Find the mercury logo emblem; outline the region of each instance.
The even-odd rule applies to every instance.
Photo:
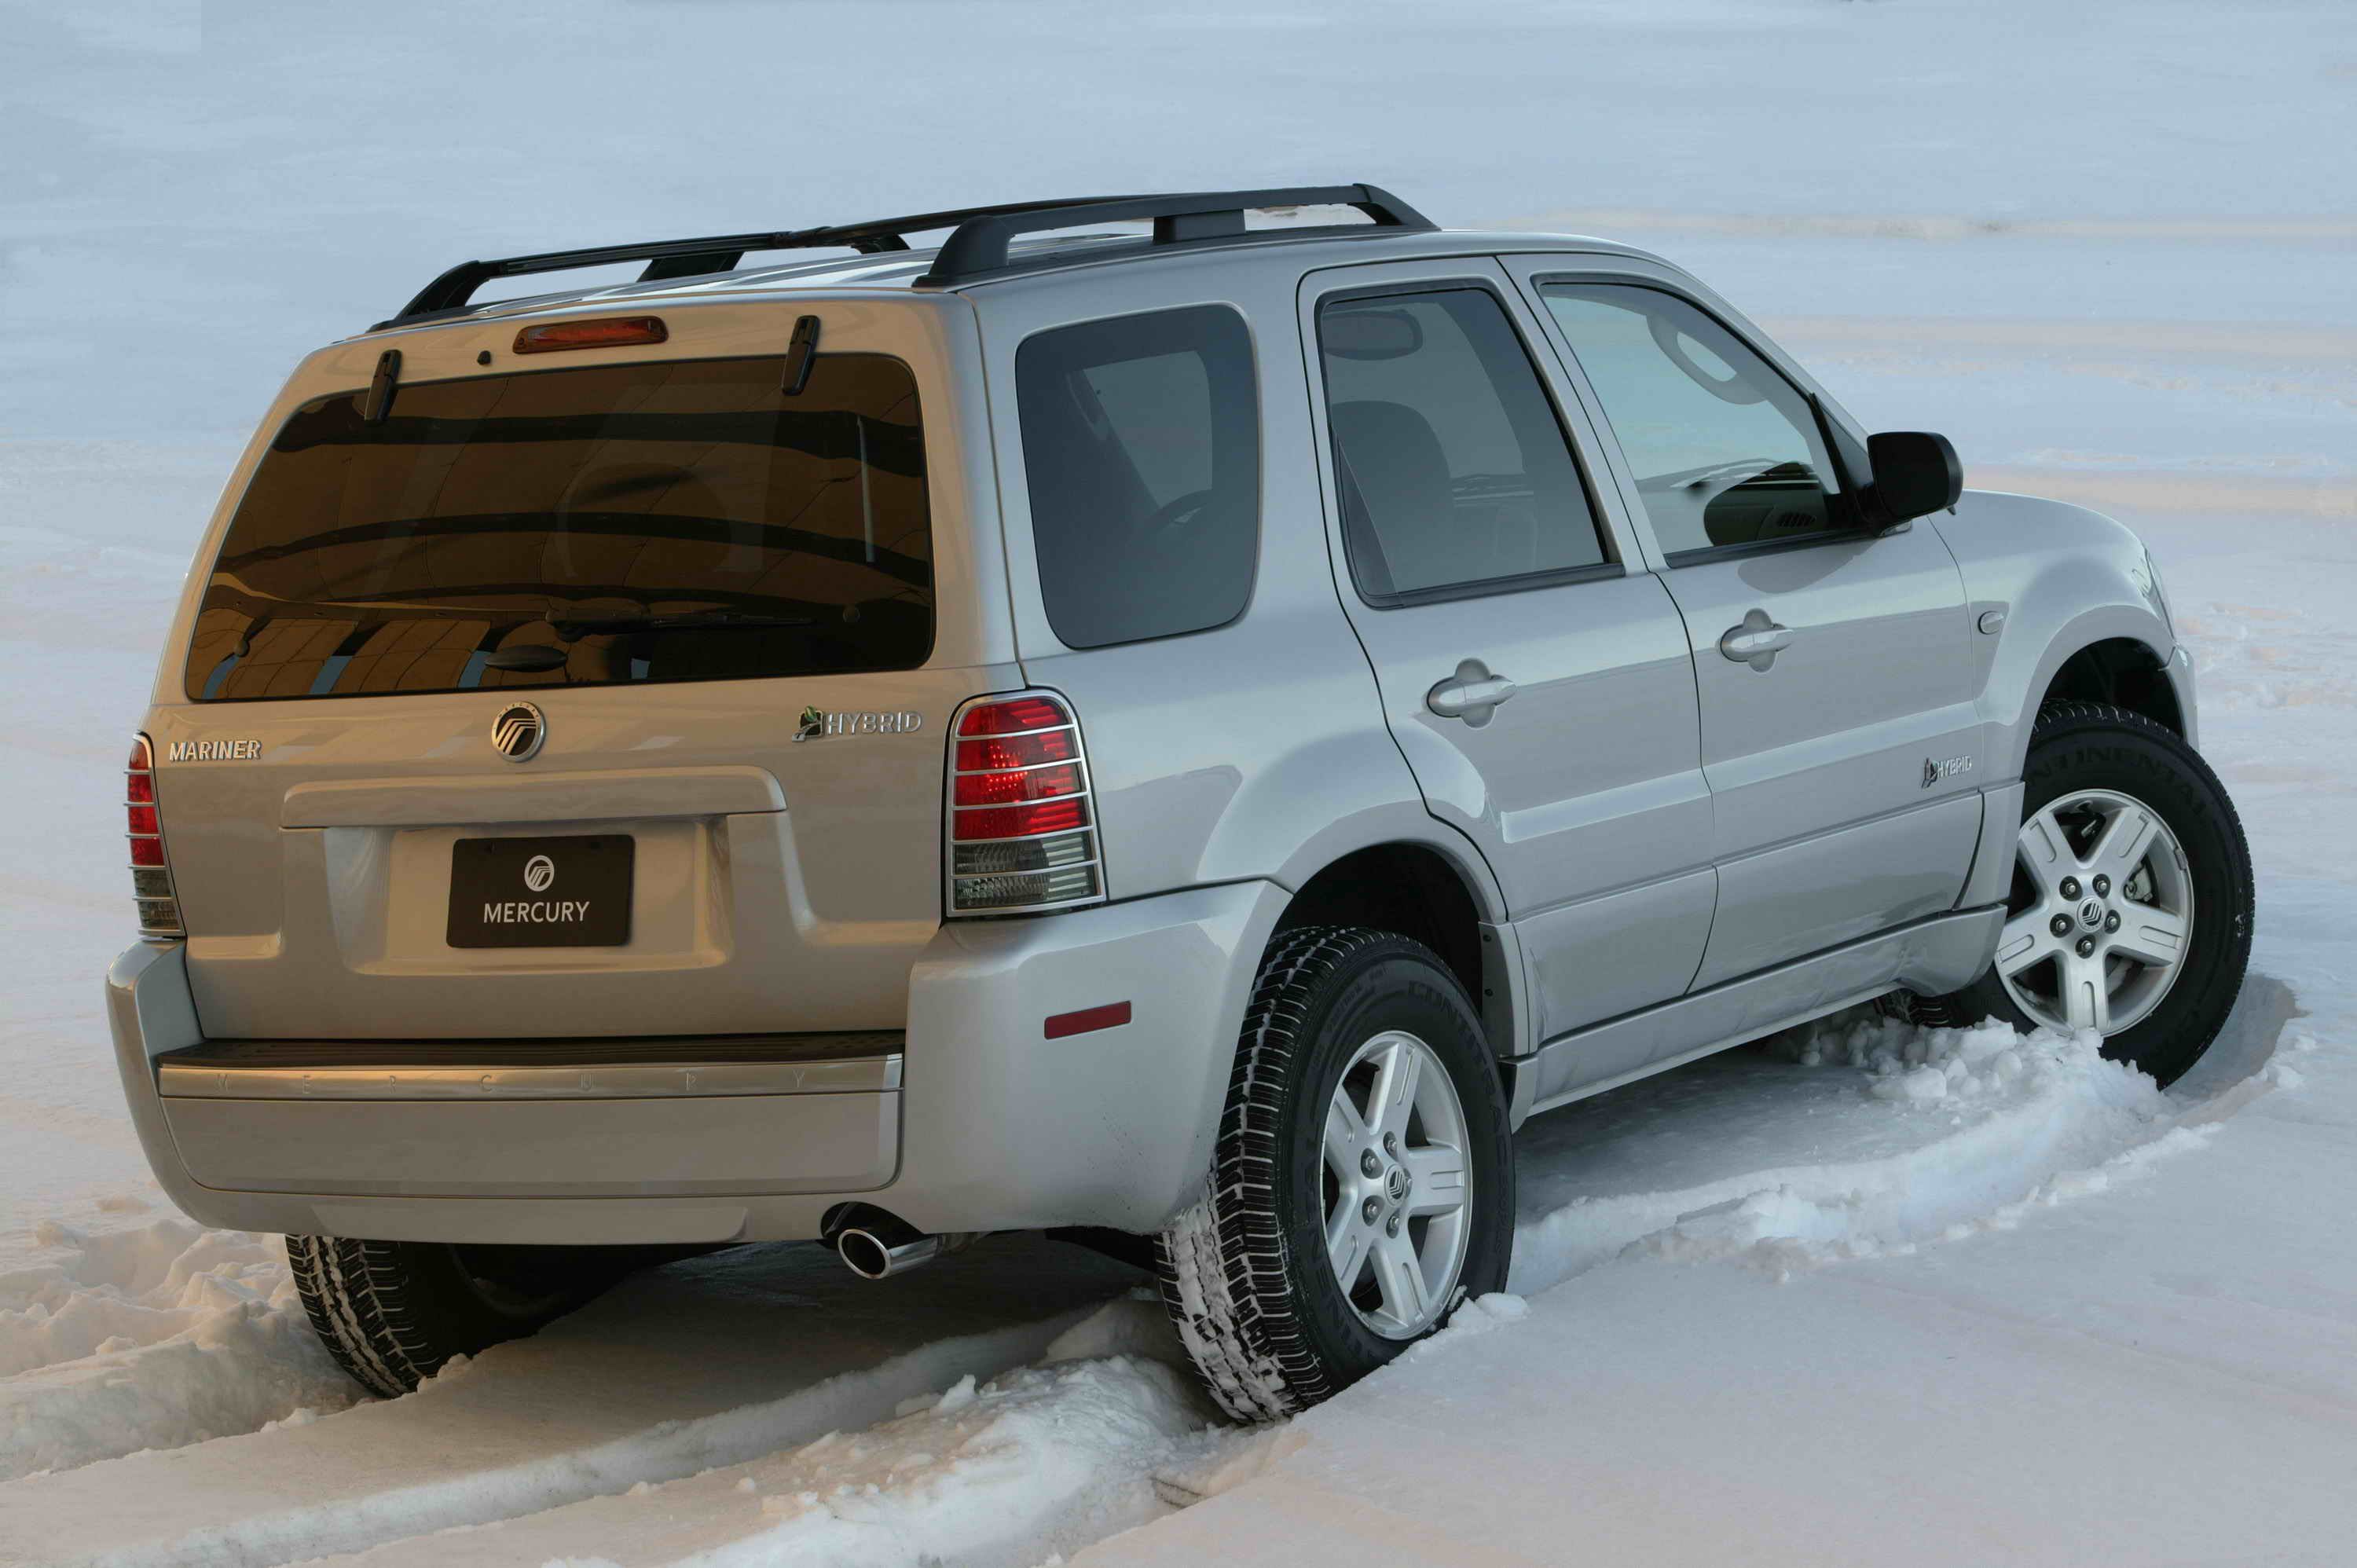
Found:
[[[554,879],[555,870],[552,858],[544,854],[533,854],[524,865],[522,877],[526,889],[534,893],[544,892],[552,886]]]
[[[2078,911],[2081,923],[2090,929],[2102,925],[2105,910],[2102,900],[2091,898],[2083,903]]]
[[[538,753],[545,738],[546,725],[542,711],[530,703],[516,703],[502,710],[495,720],[491,734],[493,747],[511,760],[518,762],[528,760]]]

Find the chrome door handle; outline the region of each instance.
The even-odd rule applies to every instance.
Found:
[[[1461,660],[1454,675],[1435,684],[1426,694],[1426,707],[1439,717],[1460,719],[1474,728],[1487,725],[1496,707],[1511,698],[1518,689],[1512,680],[1491,673],[1480,660]]]
[[[1763,609],[1754,608],[1747,612],[1742,623],[1727,630],[1717,643],[1721,653],[1731,661],[1749,663],[1754,671],[1766,671],[1772,667],[1776,654],[1790,645],[1793,636],[1790,628],[1773,621]]]

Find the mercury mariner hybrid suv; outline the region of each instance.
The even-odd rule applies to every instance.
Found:
[[[1704,285],[1661,258],[1590,239],[1442,231],[1382,188],[1349,186],[1038,203],[464,263],[382,324],[306,359],[264,418],[205,536],[128,768],[128,839],[142,938],[109,973],[112,1031],[138,1134],[173,1200],[205,1224],[282,1232],[316,1328],[357,1380],[388,1395],[574,1305],[634,1262],[751,1240],[821,1239],[877,1277],[994,1231],[1071,1227],[1152,1259],[1178,1330],[1216,1400],[1239,1418],[1274,1418],[1345,1386],[1507,1279],[1514,1212],[1512,1133],[1531,1115],[1841,1008],[1888,996],[1924,1019],[2096,1032],[2106,1054],[2168,1082],[2206,1049],[2244,974],[2255,897],[2242,828],[2196,743],[2191,670],[2150,555],[2126,528],[2072,505],[1964,489],[1951,444],[1934,434],[1867,434],[1803,368]],[[644,271],[623,285],[476,303],[483,284],[621,263]]]

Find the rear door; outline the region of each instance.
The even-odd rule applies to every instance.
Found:
[[[1305,279],[1300,302],[1341,599],[1375,671],[1390,726],[1433,813],[1468,833],[1488,859],[1506,897],[1534,981],[1539,1039],[1681,993],[1699,961],[1711,918],[1710,806],[1701,772],[1694,676],[1681,622],[1668,593],[1598,508],[1571,433],[1581,424],[1530,350],[1536,328],[1495,261],[1469,259],[1320,271]]]
[[[969,466],[983,449],[951,395],[952,368],[973,343],[963,302],[668,308],[662,343],[517,359],[512,319],[409,336],[391,408],[372,422],[362,386],[373,345],[299,381],[199,582],[171,689],[150,718],[167,849],[189,931],[189,968],[203,1028],[214,1037],[566,1037],[892,1028],[903,1022],[908,966],[939,924],[943,730],[961,699],[1018,683],[983,585],[1004,575],[974,559]],[[785,356],[797,315],[819,316],[821,351],[799,386]]]
[[[1689,636],[1700,698],[1704,765],[1714,801],[1713,853],[1719,870],[1717,915],[1695,986],[1705,986],[1953,907],[1979,833],[1973,649],[1961,575],[1935,530],[1913,527],[1879,538],[1852,527],[1806,393],[1716,313],[1665,277],[1559,272],[1528,257],[1517,263],[1613,434],[1614,471],[1647,528]]]

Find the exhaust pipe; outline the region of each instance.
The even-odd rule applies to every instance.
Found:
[[[879,1280],[903,1273],[963,1248],[975,1239],[974,1233],[926,1234],[883,1210],[865,1206],[836,1230],[832,1240],[840,1259],[856,1274],[867,1280]]]

